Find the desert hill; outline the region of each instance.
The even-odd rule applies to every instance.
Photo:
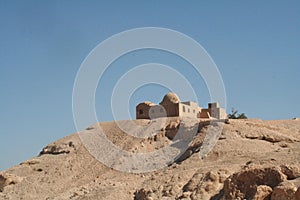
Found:
[[[145,127],[145,130],[152,130],[153,134],[143,138],[138,138],[127,134],[119,128],[116,122],[105,122],[94,124],[81,132],[72,134],[46,146],[41,151],[39,155],[7,170],[0,172],[0,199],[72,199],[76,200],[95,199],[138,199],[142,200],[159,199],[261,199],[289,199],[300,200],[300,119],[265,121],[257,119],[219,121],[214,123],[201,122],[184,152],[171,163],[161,163],[168,165],[163,168],[146,172],[138,171],[139,165],[129,173],[116,170],[113,168],[120,166],[130,170],[132,166],[123,165],[122,161],[116,162],[112,167],[108,167],[97,160],[82,143],[81,135],[97,134],[100,125],[105,132],[106,136],[112,143],[129,152],[136,153],[147,153],[155,151],[172,144],[180,127],[184,127],[182,135],[186,136],[189,130],[195,130],[195,123],[182,123],[180,119],[174,118],[168,118],[162,127],[149,126],[150,120],[121,121],[123,125],[132,122]],[[214,145],[214,141],[206,141],[206,139],[217,137],[216,145],[210,151],[203,153],[203,148],[207,142]],[[211,130],[216,130],[222,126],[221,134],[216,137]]]

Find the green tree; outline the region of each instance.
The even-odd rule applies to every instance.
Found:
[[[237,109],[236,111],[234,108],[233,108],[232,107],[231,114],[228,114],[228,118],[231,119],[247,119],[247,115],[246,117],[245,113],[243,113],[239,114]]]

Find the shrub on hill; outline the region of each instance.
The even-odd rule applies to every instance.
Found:
[[[245,113],[243,113],[239,114],[237,109],[236,111],[233,107],[231,113],[232,114],[228,114],[228,118],[231,119],[247,119],[247,115],[246,117]]]

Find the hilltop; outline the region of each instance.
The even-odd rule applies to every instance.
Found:
[[[78,200],[91,199],[138,199],[142,200],[159,199],[251,199],[300,199],[300,119],[264,121],[258,119],[230,120],[215,123],[201,122],[186,151],[172,163],[161,169],[148,172],[135,172],[133,168],[133,173],[118,171],[101,163],[91,155],[80,139],[80,134],[98,133],[100,125],[105,131],[106,136],[112,143],[129,152],[136,153],[148,153],[172,144],[172,140],[181,126],[185,126],[186,130],[191,130],[195,124],[191,122],[183,124],[178,118],[168,118],[163,127],[156,131],[155,135],[144,138],[138,138],[125,134],[118,126],[116,122],[103,122],[92,125],[80,133],[74,133],[50,144],[43,148],[38,156],[34,157],[0,173],[0,199],[74,199]],[[224,126],[212,150],[201,156],[201,149],[205,143],[209,128],[218,129],[221,125]],[[121,121],[122,124],[133,123],[142,126],[146,126],[152,121],[148,120],[135,120],[131,121]]]

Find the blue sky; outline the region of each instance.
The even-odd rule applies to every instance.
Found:
[[[115,34],[129,29],[141,27],[162,27],[179,31],[191,37],[202,45],[214,60],[220,71],[226,90],[228,112],[233,107],[251,118],[274,119],[288,119],[300,116],[300,97],[299,88],[300,66],[300,1],[162,1],[13,1],[0,0],[0,7],[0,134],[0,171],[38,154],[45,145],[64,136],[76,131],[73,121],[72,110],[72,90],[77,71],[88,53],[102,41]],[[164,53],[143,51],[117,61],[104,78],[108,83],[98,88],[96,96],[96,108],[99,121],[113,121],[109,106],[109,101],[112,85],[124,71],[123,66],[132,66],[139,63],[165,61],[187,76],[199,91],[198,103],[204,106],[209,99],[203,81],[197,79],[184,63]],[[134,105],[144,98],[158,103],[168,89],[155,85],[148,85],[138,90],[130,100],[129,105],[133,107],[129,112],[134,112]]]

